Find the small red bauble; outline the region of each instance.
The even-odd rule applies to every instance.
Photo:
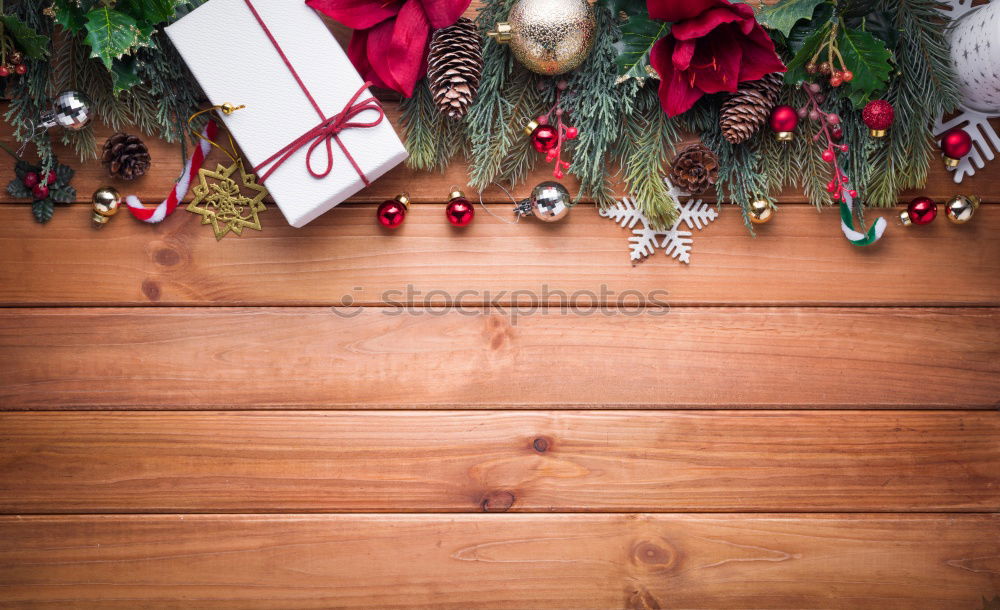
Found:
[[[927,197],[919,197],[912,200],[908,205],[906,210],[900,213],[900,219],[904,225],[908,225],[912,224],[921,225],[930,223],[936,218],[937,210],[937,204],[931,199]]]
[[[27,71],[27,66],[23,64],[19,64],[14,67],[14,72],[19,75],[24,75]]]
[[[37,200],[39,200],[47,198],[49,194],[49,187],[43,184],[38,184],[33,187],[32,192],[33,197]]]
[[[27,188],[33,188],[40,183],[40,178],[37,172],[29,172],[24,176],[23,183]]]
[[[868,102],[862,112],[862,120],[869,128],[871,136],[878,138],[885,137],[894,120],[894,107],[886,100],[879,99]]]
[[[401,194],[393,199],[384,201],[378,208],[377,213],[377,217],[379,222],[382,226],[390,229],[394,229],[400,226],[404,222],[409,205],[409,200],[407,194]]]
[[[556,127],[546,124],[542,124],[533,128],[530,135],[532,144],[537,152],[546,153],[555,149],[559,142],[558,132]]]
[[[446,208],[446,216],[450,224],[457,227],[462,227],[466,226],[473,220],[475,212],[473,205],[467,200],[462,192],[455,190],[450,195],[450,199]]]
[[[774,108],[770,117],[770,127],[776,134],[776,138],[781,141],[789,141],[793,139],[793,133],[798,123],[799,118],[795,109],[787,105],[782,105]]]
[[[969,153],[972,147],[972,138],[964,129],[958,128],[947,131],[942,135],[940,145],[945,157],[946,166],[952,167],[957,166],[960,159]]]

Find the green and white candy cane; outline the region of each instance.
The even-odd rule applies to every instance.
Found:
[[[858,231],[855,226],[853,199],[846,190],[843,194],[843,199],[840,204],[841,226],[843,232],[846,238],[853,244],[857,246],[866,246],[874,243],[880,239],[884,233],[888,224],[884,217],[879,217],[866,232]]]

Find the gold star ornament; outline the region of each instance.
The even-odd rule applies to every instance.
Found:
[[[230,232],[241,235],[244,229],[262,230],[258,214],[266,209],[262,199],[268,196],[268,191],[263,185],[257,184],[255,175],[246,173],[241,162],[235,162],[227,168],[219,163],[214,171],[203,168],[198,172],[199,183],[193,187],[194,199],[186,206],[186,210],[203,216],[201,224],[211,224],[216,238],[220,240]],[[238,182],[232,178],[238,169]]]

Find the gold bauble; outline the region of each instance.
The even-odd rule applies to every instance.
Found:
[[[508,43],[516,59],[528,69],[541,75],[555,75],[567,72],[579,66],[589,54],[594,42],[596,24],[593,10],[587,0],[517,0],[511,9],[507,21],[498,23],[495,30],[487,34],[502,43]]]
[[[115,189],[111,187],[101,187],[95,191],[92,197],[92,203],[93,207],[92,220],[95,227],[100,228],[104,226],[118,211],[122,202],[121,194]]]
[[[945,210],[947,218],[953,223],[958,224],[964,224],[970,220],[978,208],[980,203],[980,199],[974,196],[958,195],[949,200],[945,205]]]
[[[765,199],[759,199],[751,202],[748,207],[748,213],[750,220],[753,224],[761,224],[769,222],[774,216],[775,208]]]

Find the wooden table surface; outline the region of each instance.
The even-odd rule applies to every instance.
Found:
[[[465,183],[461,164],[440,175],[396,169],[353,200],[299,230],[288,228],[274,206],[263,214],[265,230],[217,241],[196,215],[180,210],[161,225],[144,226],[121,214],[99,233],[90,227],[88,195],[107,180],[92,162],[77,170],[81,203],[59,208],[49,225],[35,225],[27,204],[3,199],[0,212],[0,607],[189,608],[449,607],[458,608],[982,608],[1000,592],[1000,212],[997,164],[957,187],[936,164],[925,192],[941,200],[962,191],[982,195],[987,202],[969,225],[892,226],[881,244],[858,250],[841,236],[836,210],[818,212],[790,190],[775,220],[751,239],[733,207],[696,236],[690,267],[658,254],[636,268],[629,265],[625,231],[583,203],[563,223],[505,225],[481,212],[465,231],[446,225],[442,201],[452,183]],[[542,291],[600,291],[602,283],[610,292],[666,290],[670,313],[649,309],[614,315],[544,306]],[[152,141],[152,174],[126,188],[151,200],[162,198],[181,165],[176,148]],[[416,202],[401,230],[386,234],[374,221],[375,202],[408,189]],[[413,306],[403,314],[383,303],[387,292],[410,288],[421,296],[392,296]],[[498,213],[508,211],[498,190],[485,195]],[[445,306],[462,290],[461,308]]]

